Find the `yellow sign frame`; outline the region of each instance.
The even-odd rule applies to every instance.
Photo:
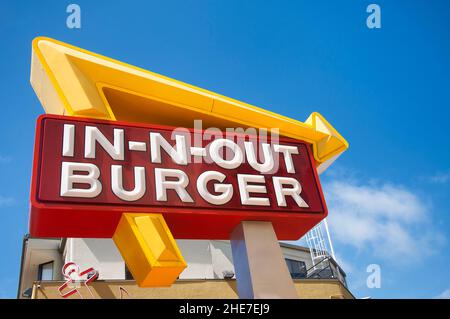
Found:
[[[222,128],[239,126],[270,129],[274,128],[279,129],[280,135],[302,140],[311,144],[319,172],[323,172],[338,156],[348,148],[348,142],[317,112],[312,113],[304,123],[222,95],[212,92],[121,62],[50,38],[40,37],[33,40],[31,83],[47,113],[64,115],[90,117],[104,119],[192,127],[194,119],[200,119],[208,126]],[[126,107],[133,103],[133,108]]]

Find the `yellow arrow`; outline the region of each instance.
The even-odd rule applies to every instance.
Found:
[[[194,119],[201,119],[206,127],[224,128],[237,126],[272,129],[277,127],[281,135],[303,140],[312,144],[314,157],[317,162],[319,172],[324,170],[343,152],[348,148],[348,143],[319,113],[313,113],[304,123],[197,87],[90,52],[50,38],[39,37],[33,40],[31,83],[47,113],[149,123],[178,126],[192,127]]]
[[[153,287],[170,286],[187,266],[167,225],[161,214],[123,213],[113,237],[113,239],[134,278],[140,287]]]

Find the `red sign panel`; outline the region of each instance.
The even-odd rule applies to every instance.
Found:
[[[112,237],[122,212],[162,213],[175,238],[196,239],[229,239],[230,232],[240,221],[247,220],[271,221],[280,240],[296,240],[327,215],[327,211],[309,147],[305,142],[289,139],[274,139],[234,133],[222,136],[208,132],[159,126],[45,115],[38,118],[32,181],[30,229],[30,235],[44,237]]]

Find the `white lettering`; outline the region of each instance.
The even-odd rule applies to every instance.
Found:
[[[270,202],[268,198],[258,197],[250,197],[250,193],[267,193],[266,185],[250,185],[247,183],[254,183],[265,184],[265,180],[264,176],[260,175],[256,175],[238,174],[237,176],[241,201],[241,203],[245,205],[264,206],[270,206]]]
[[[176,163],[180,165],[187,165],[187,154],[185,136],[181,135],[176,135],[176,149],[170,145],[166,139],[159,133],[150,132],[151,154],[151,161],[154,163],[162,163],[161,154],[161,148],[169,154],[172,160]]]
[[[123,186],[123,182],[122,165],[111,165],[111,184],[113,193],[121,199],[125,201],[136,201],[140,199],[144,195],[146,191],[146,187],[145,168],[137,166],[134,169],[134,173],[135,185],[133,190],[129,191],[124,190]]]
[[[174,190],[183,202],[193,202],[193,200],[185,189],[189,183],[188,176],[183,171],[175,169],[171,169],[155,168],[155,172],[156,196],[157,201],[167,201],[167,190],[170,189]],[[178,180],[167,180],[166,181],[167,177],[175,178]]]
[[[275,144],[274,147],[274,151],[282,153],[283,155],[286,167],[288,173],[295,173],[295,169],[293,163],[291,154],[299,154],[298,149],[296,146],[292,146]]]
[[[100,170],[96,165],[87,163],[82,163],[62,162],[61,178],[60,191],[60,196],[66,197],[70,197],[93,198],[99,195],[102,190],[102,186],[98,178],[100,175]],[[89,188],[75,188],[74,185],[75,183],[86,184],[90,186]],[[77,171],[82,172],[86,172],[89,174],[79,175],[73,173]]]
[[[109,156],[115,160],[124,160],[124,129],[114,129],[114,143],[112,144],[100,131],[97,127],[89,126],[85,126],[85,158],[96,159],[96,142],[98,142],[102,147],[109,155]]]
[[[278,205],[279,206],[283,207],[287,206],[286,200],[285,196],[291,196],[295,201],[299,207],[309,207],[307,203],[303,199],[300,195],[302,188],[300,184],[296,179],[287,177],[277,177],[273,176],[273,183]],[[283,185],[290,185],[293,187],[288,188],[284,188]]]
[[[250,142],[244,142],[245,149],[248,162],[252,168],[262,173],[266,173],[272,170],[274,166],[274,162],[271,150],[270,144],[266,143],[262,143],[261,146],[263,151],[264,159],[264,163],[258,163],[254,145],[254,143]]]
[[[73,157],[74,155],[74,142],[75,126],[72,124],[64,124],[63,137],[63,145],[62,156]]]
[[[200,175],[197,180],[197,189],[202,198],[208,202],[215,205],[221,205],[225,204],[230,201],[233,195],[233,188],[231,184],[218,184],[214,184],[214,191],[222,194],[218,195],[214,195],[209,192],[207,188],[207,184],[209,181],[216,180],[220,183],[222,183],[227,176],[217,171],[206,171]]]
[[[240,166],[243,161],[244,157],[243,153],[241,149],[237,144],[230,140],[221,138],[217,139],[210,143],[209,152],[212,160],[218,165],[223,168],[228,169],[234,169]],[[234,154],[233,158],[228,160],[224,158],[225,152],[221,155],[220,152],[224,147],[231,150],[232,150]]]

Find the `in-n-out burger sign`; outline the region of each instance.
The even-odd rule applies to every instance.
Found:
[[[46,115],[39,118],[37,128],[31,199],[32,204],[30,226],[31,233],[36,236],[87,237],[111,237],[123,212],[162,213],[175,238],[208,239],[228,239],[232,229],[242,220],[263,220],[272,222],[279,239],[297,239],[326,215],[326,208],[308,144],[290,139],[271,140],[263,141],[255,136],[240,142],[232,138],[201,139],[200,145],[193,143],[203,132],[189,130],[175,131],[171,127],[166,127]]]

